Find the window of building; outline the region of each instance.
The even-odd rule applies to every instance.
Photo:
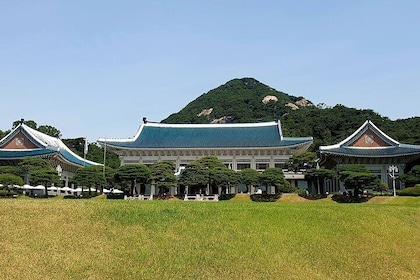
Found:
[[[256,169],[259,170],[264,170],[268,168],[269,166],[269,164],[267,163],[257,163],[256,165]]]
[[[250,163],[238,163],[237,166],[237,170],[242,170],[248,168],[252,167],[251,166]]]

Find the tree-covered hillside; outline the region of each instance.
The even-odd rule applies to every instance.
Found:
[[[420,145],[420,117],[416,117],[393,121],[371,110],[361,110],[340,105],[332,107],[327,107],[323,104],[316,106],[302,97],[297,97],[278,91],[251,78],[245,78],[231,80],[225,84],[202,95],[190,103],[179,112],[171,115],[162,121],[166,123],[196,123],[229,122],[239,123],[248,122],[271,121],[280,118],[285,136],[296,137],[314,136],[314,142],[310,150],[317,151],[319,145],[328,145],[337,143],[347,137],[363,124],[366,118],[370,118],[379,128],[391,137],[403,143]]]
[[[222,122],[227,119],[228,121],[244,123],[245,122],[255,122],[272,120],[280,116],[293,110],[285,104],[292,104],[303,99],[302,97],[296,97],[276,90],[252,78],[245,78],[241,79],[235,79],[230,81],[225,84],[202,95],[190,103],[179,112],[171,115],[161,122],[168,123],[205,123],[221,121]],[[267,101],[263,103],[265,97]],[[309,104],[313,104],[308,101]]]

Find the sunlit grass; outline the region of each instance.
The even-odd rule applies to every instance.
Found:
[[[0,235],[1,261],[0,279],[418,279],[420,275],[419,263],[420,259],[420,215],[419,198],[396,198],[380,204],[338,204],[327,200],[323,202],[293,203],[289,200],[275,203],[258,203],[252,202],[244,195],[231,201],[210,202],[93,200],[17,199],[0,200],[0,213],[1,225]]]

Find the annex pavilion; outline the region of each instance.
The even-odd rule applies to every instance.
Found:
[[[367,169],[378,176],[383,183],[387,184],[390,189],[395,185],[398,190],[404,188],[403,183],[397,179],[405,170],[420,159],[420,145],[413,145],[403,144],[391,138],[383,132],[368,119],[355,132],[341,142],[334,145],[319,147],[320,155],[320,160],[319,165],[331,169],[344,164],[361,164],[365,165]],[[336,180],[328,180],[325,185],[323,192],[333,192],[344,191],[344,187]]]
[[[228,167],[234,170],[241,170],[247,168],[251,168],[262,171],[270,167],[282,167],[291,155],[306,151],[313,142],[313,137],[296,138],[292,137],[284,137],[280,121],[256,123],[195,124],[170,124],[150,122],[144,118],[134,138],[118,139],[100,138],[97,142],[119,156],[122,165],[133,164],[143,164],[148,165],[162,161],[171,161],[175,163],[177,169],[205,156],[215,156]],[[287,179],[296,184],[299,179],[303,182],[304,176],[292,175],[285,174]]]
[[[64,186],[67,187],[70,179],[74,174],[78,168],[93,165],[101,165],[101,164],[84,159],[73,152],[58,138],[47,135],[29,127],[21,120],[20,124],[13,129],[10,133],[0,140],[0,162],[6,164],[14,164],[26,157],[41,157],[48,160],[57,171],[60,176]]]

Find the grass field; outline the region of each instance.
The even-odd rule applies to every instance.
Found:
[[[0,199],[0,264],[0,279],[416,279],[420,279],[420,198],[406,197],[392,197],[376,198],[368,204],[338,204],[328,199],[313,202],[286,195],[277,203],[260,203],[250,202],[248,196],[240,196],[230,201],[211,202],[155,201],[125,201],[98,199],[85,200],[39,199]]]

